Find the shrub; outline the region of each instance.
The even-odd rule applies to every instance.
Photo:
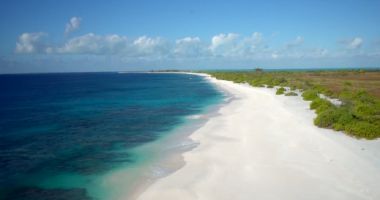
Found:
[[[284,78],[282,77],[278,79],[278,82],[281,84],[287,83],[287,80]]]
[[[367,92],[363,90],[360,90],[358,91],[352,95],[352,97],[354,101],[358,101],[364,103],[375,103],[375,98],[369,95],[368,92]]]
[[[276,94],[276,95],[280,95],[284,94],[285,90],[285,88],[281,87],[277,89]]]
[[[286,96],[298,96],[298,94],[294,92],[289,92],[284,95]]]
[[[258,87],[264,87],[264,86],[261,82],[260,80],[256,79],[254,81],[253,79],[250,83],[251,86]]]
[[[309,90],[305,90],[302,95],[303,99],[306,100],[312,100],[316,98],[318,98],[318,93],[317,91],[312,89],[307,89]]]
[[[317,126],[322,127],[332,128],[340,131],[344,131],[348,134],[371,139],[374,138],[380,138],[380,99],[375,96],[371,96],[370,92],[372,87],[365,87],[361,84],[357,84],[344,76],[348,76],[354,72],[359,73],[359,71],[353,71],[349,72],[301,72],[297,73],[283,72],[264,72],[260,73],[250,72],[212,72],[211,74],[218,79],[228,80],[240,83],[246,82],[255,87],[261,87],[265,84],[267,88],[272,88],[275,86],[281,86],[275,93],[287,96],[297,95],[292,90],[296,88],[303,92],[303,99],[311,101],[310,108],[315,110],[317,117],[313,120]],[[343,105],[336,106],[327,100],[319,98],[319,94],[323,94],[327,96],[337,98],[342,101]],[[335,76],[340,76],[344,78],[335,82],[325,82],[324,76],[332,78]],[[292,91],[286,91],[283,87],[290,87]]]
[[[354,111],[354,115],[360,118],[366,118],[366,117],[371,115],[375,115],[377,111],[376,106],[376,105],[368,103],[357,102],[354,106],[353,111]]]
[[[345,130],[348,134],[353,135],[357,137],[363,137],[369,139],[373,139],[380,136],[380,128],[378,125],[372,124],[368,122],[362,121],[353,121],[355,122],[346,125]]]
[[[349,81],[345,81],[344,84],[344,86],[352,86],[352,83]]]
[[[324,111],[318,114],[316,118],[314,120],[314,124],[320,127],[328,128],[333,126],[332,125],[338,121],[339,117],[339,113],[335,111],[337,110],[333,108],[331,108],[329,109]]]
[[[343,124],[341,125],[346,125],[350,123],[354,120],[354,116],[352,114],[349,110],[344,108],[340,108],[339,112],[340,116],[339,115],[338,123]]]
[[[341,130],[345,130],[345,126],[346,126],[354,121],[354,117],[352,113],[349,109],[344,107],[341,107],[337,109],[337,113],[339,114],[337,122],[333,124],[333,128],[336,130],[340,131]]]
[[[333,91],[332,91],[328,89],[326,89],[326,91],[325,89],[323,93],[327,96],[332,97],[330,96],[334,96],[334,95]]]
[[[316,110],[316,113],[320,113],[328,109],[333,107],[333,104],[327,100],[326,99],[322,99],[318,97],[314,99],[310,105],[310,109]]]
[[[349,89],[345,89],[343,90],[339,93],[338,98],[342,100],[343,101],[347,102],[352,101],[354,95],[353,92],[348,90]]]
[[[339,123],[334,123],[333,125],[333,129],[337,131],[344,131],[345,130],[345,126],[343,124]]]
[[[251,81],[250,84],[252,86],[256,87],[260,84],[256,81]]]

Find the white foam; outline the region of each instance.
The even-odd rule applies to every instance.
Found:
[[[199,119],[203,117],[203,115],[191,115],[186,118],[190,119]]]

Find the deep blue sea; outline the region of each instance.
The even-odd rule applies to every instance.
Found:
[[[130,73],[60,73],[58,74],[38,74],[0,75],[0,199],[34,199],[68,199],[72,200],[103,199],[116,199],[129,192],[128,188],[136,186],[142,177],[146,176],[147,170],[161,156],[159,152],[148,148],[151,143],[160,146],[159,141],[171,134],[176,134],[175,130],[189,122],[189,116],[200,115],[209,106],[221,101],[223,94],[202,77],[188,74]]]

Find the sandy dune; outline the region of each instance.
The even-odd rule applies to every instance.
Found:
[[[151,199],[176,200],[199,199],[203,200],[260,199],[279,199],[283,200],[308,199],[345,199],[380,199],[380,140],[371,141],[355,139],[334,131],[315,127],[312,120],[316,114],[308,109],[309,103],[302,101],[300,97],[294,97],[276,96],[274,89],[254,88],[225,81],[209,79],[222,89],[232,94],[236,98],[219,110],[220,115],[213,117],[206,124],[191,135],[191,139],[201,142],[199,146],[184,154],[185,166],[167,177],[160,179],[149,187],[139,198],[143,200]]]

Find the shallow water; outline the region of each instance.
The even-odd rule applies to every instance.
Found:
[[[131,192],[131,188],[135,188],[148,171],[153,172],[160,176],[165,175],[165,168],[152,168],[153,164],[162,157],[162,149],[169,149],[158,142],[170,134],[175,134],[176,130],[192,121],[202,120],[200,115],[210,105],[220,102],[223,95],[201,76],[182,74],[128,73],[123,74],[113,73],[67,73],[63,74],[0,75],[0,101],[0,199],[54,199],[59,196],[65,199],[116,199]],[[190,148],[195,144],[185,143],[178,145],[182,148],[171,147],[172,152],[183,148]]]

